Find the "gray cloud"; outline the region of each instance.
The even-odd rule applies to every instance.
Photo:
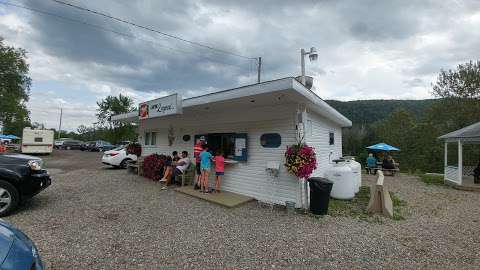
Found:
[[[68,0],[73,3],[110,14],[178,36],[251,57],[263,56],[263,80],[300,74],[299,49],[317,46],[320,61],[307,64],[307,73],[316,76],[316,89],[322,97],[348,99],[365,98],[430,97],[428,86],[440,69],[452,68],[459,63],[478,58],[477,50],[480,45],[480,2],[475,0],[377,1],[332,0],[316,1],[239,1],[223,0],[201,1],[90,1]],[[25,0],[24,5],[86,22],[137,37],[131,38],[87,26],[13,8],[6,8],[4,13],[14,15],[32,29],[29,33],[18,30],[11,21],[5,20],[0,29],[8,41],[16,42],[32,53],[32,72],[39,78],[44,77],[78,85],[120,90],[124,89],[141,96],[152,92],[175,91],[185,95],[191,95],[255,82],[256,62],[222,54],[76,10],[47,1]]]

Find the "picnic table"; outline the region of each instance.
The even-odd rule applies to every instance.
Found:
[[[396,173],[399,173],[399,163],[394,162],[395,168],[393,169],[387,169],[382,167],[382,162],[377,162],[377,166],[375,167],[369,167],[367,166],[365,167],[367,174],[371,174],[376,175],[376,174],[377,171],[381,171],[385,174],[383,175],[395,176]]]

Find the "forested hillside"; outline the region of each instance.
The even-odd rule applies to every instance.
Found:
[[[473,98],[444,97],[446,98],[426,100],[364,100],[344,102],[332,100],[327,102],[353,122],[352,128],[344,128],[342,142],[344,155],[356,156],[359,161],[363,163],[367,156],[366,146],[381,142],[388,143],[401,149],[400,153],[392,153],[397,161],[400,161],[402,172],[413,172],[417,170],[432,172],[443,172],[443,143],[436,138],[441,135],[480,121],[480,100]],[[464,164],[472,166],[477,164],[480,156],[480,145],[464,148]],[[448,160],[455,160],[455,155]],[[453,156],[455,151],[450,151]]]
[[[397,108],[404,108],[412,112],[417,117],[421,117],[425,111],[435,100],[431,99],[425,100],[368,100],[346,101],[348,102],[333,100],[327,100],[326,102],[352,121],[353,125],[368,125],[378,121],[382,121],[394,112]]]

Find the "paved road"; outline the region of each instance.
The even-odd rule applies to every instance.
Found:
[[[300,214],[288,215],[282,211],[261,207],[255,202],[233,209],[228,209],[177,193],[172,190],[162,191],[159,185],[143,178],[128,174],[123,170],[108,168],[100,163],[101,154],[76,151],[58,151],[44,159],[53,176],[53,185],[33,199],[14,215],[5,219],[21,227],[37,244],[48,269],[245,269],[274,268],[383,269],[478,269],[480,265],[480,197],[478,193],[464,192],[441,187],[427,186],[412,177],[387,178],[388,186],[409,203],[408,219],[401,221],[384,220],[373,224],[353,217],[334,217],[328,216],[319,219]],[[371,177],[364,182],[371,184]]]

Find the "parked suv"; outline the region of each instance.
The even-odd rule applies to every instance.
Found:
[[[67,150],[79,150],[81,147],[82,142],[77,140],[67,140],[65,141],[64,141],[61,147],[62,149]]]
[[[19,203],[34,196],[51,184],[51,180],[46,170],[42,168],[43,162],[40,158],[27,155],[12,153],[0,153],[0,216],[6,216],[16,209]]]

